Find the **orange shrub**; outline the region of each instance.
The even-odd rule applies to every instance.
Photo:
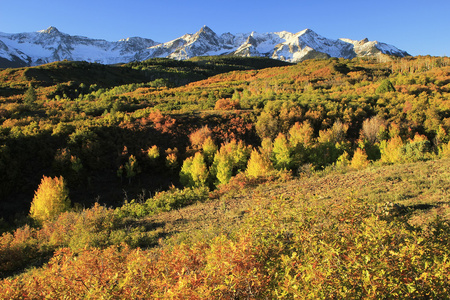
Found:
[[[238,100],[233,100],[225,98],[217,100],[214,110],[227,110],[240,109],[240,104]]]
[[[205,141],[208,138],[212,136],[212,131],[207,127],[209,126],[204,126],[199,129],[191,133],[189,136],[190,141],[193,147],[200,147]]]

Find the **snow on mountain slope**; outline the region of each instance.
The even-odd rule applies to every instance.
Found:
[[[196,34],[186,34],[179,38],[166,43],[154,46],[149,48],[147,58],[158,57],[167,57],[180,60],[187,59],[195,56],[204,55],[218,55],[223,54],[225,46],[221,38],[207,26],[203,26]]]
[[[321,36],[309,29],[294,33],[284,31],[268,33],[241,33],[237,34],[225,33],[219,36],[208,27],[204,26],[194,34],[186,34],[181,37],[165,43],[157,43],[152,40],[138,37],[127,38],[114,42],[78,36],[72,36],[61,32],[54,27],[35,32],[14,34],[0,33],[0,65],[15,64],[19,66],[32,66],[60,60],[81,60],[106,64],[123,63],[134,61],[140,61],[156,57],[166,57],[181,60],[196,56],[211,55],[261,56],[293,62],[298,62],[306,59],[315,58],[337,57],[350,58],[358,56],[374,56],[385,54],[403,57],[408,55],[408,53],[388,44],[368,40],[356,41],[348,39],[332,40]]]
[[[130,61],[140,59],[140,55],[144,49],[159,43],[157,43],[149,39],[137,38],[129,38],[114,42],[78,36],[72,36],[62,33],[54,27],[49,27],[48,29],[30,33],[8,34],[0,33],[0,43],[3,43],[8,49],[4,55],[1,51],[0,56],[10,60],[14,57],[17,57],[28,63],[26,65],[38,65],[50,62],[62,60],[83,60],[108,64]]]

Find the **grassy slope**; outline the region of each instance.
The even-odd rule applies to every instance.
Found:
[[[148,222],[159,224],[156,230],[160,236],[172,236],[176,240],[181,241],[192,235],[193,229],[200,230],[197,236],[202,237],[216,231],[227,231],[231,227],[239,224],[246,212],[253,207],[258,200],[263,198],[268,199],[282,196],[292,199],[304,199],[307,203],[329,205],[337,203],[345,203],[349,197],[355,197],[376,207],[380,213],[389,212],[402,217],[412,225],[424,226],[439,216],[450,221],[450,159],[444,159],[439,160],[409,164],[374,167],[358,171],[350,171],[344,174],[335,172],[325,175],[316,174],[309,177],[274,183],[270,182],[257,187],[251,187],[243,189],[237,189],[223,195],[220,199],[197,204],[180,210],[161,214],[148,218]],[[397,204],[393,207],[388,203]]]
[[[264,183],[253,187],[231,186],[220,196],[179,210],[148,217],[126,219],[123,225],[128,232],[160,239],[158,247],[148,249],[134,250],[102,246],[91,248],[81,245],[90,239],[110,234],[108,212],[100,207],[77,213],[88,222],[82,226],[100,226],[94,237],[82,236],[72,238],[72,250],[60,250],[43,268],[31,268],[19,276],[0,281],[0,291],[16,297],[40,297],[45,294],[50,297],[99,297],[106,292],[121,298],[150,297],[163,296],[170,290],[174,298],[192,297],[223,298],[272,298],[282,292],[285,298],[297,296],[301,298],[385,298],[388,294],[393,297],[442,297],[448,287],[445,277],[450,267],[445,258],[448,253],[448,232],[440,233],[435,221],[439,219],[450,221],[449,195],[450,179],[450,158],[411,164],[371,167],[360,171],[317,173],[307,177]],[[58,222],[45,226],[42,235],[57,228],[50,241],[59,235],[58,231],[69,224]],[[98,214],[97,221],[87,221],[96,209]],[[39,266],[43,261],[36,258],[30,266]],[[30,230],[25,228],[18,233],[23,236]],[[98,262],[104,270],[98,273]],[[217,290],[215,280],[222,285]],[[46,249],[45,244],[36,249]],[[65,223],[73,219],[65,217]]]

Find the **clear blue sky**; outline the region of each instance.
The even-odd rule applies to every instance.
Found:
[[[181,36],[186,33],[195,33],[205,24],[218,34],[226,32],[236,33],[253,31],[260,32],[288,31],[295,32],[308,28],[325,37],[333,39],[341,38],[378,40],[393,45],[414,55],[450,56],[450,40],[449,36],[450,24],[450,0],[414,0],[345,1],[261,0],[257,1],[239,0],[218,1],[212,0],[169,1],[137,0],[118,1],[114,0],[68,0],[0,0],[0,32],[13,33],[36,31],[54,26],[64,33],[114,41],[127,37],[138,36],[152,39],[159,42],[166,42]]]

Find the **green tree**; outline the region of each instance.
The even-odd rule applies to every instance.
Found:
[[[233,173],[234,175],[241,171],[245,170],[250,153],[250,148],[245,145],[243,141],[237,141],[234,139],[229,142],[223,145],[224,151],[228,154],[232,164]]]
[[[203,143],[202,146],[203,153],[208,164],[210,164],[213,162],[214,156],[218,148],[210,136],[208,136]]]
[[[396,90],[392,83],[389,79],[386,79],[381,82],[381,84],[377,87],[376,92],[376,94],[382,94],[388,92],[395,92]]]
[[[195,187],[207,185],[206,184],[209,176],[209,172],[203,156],[200,152],[197,152],[194,157],[190,157],[186,159],[183,163],[180,173],[180,181],[184,186],[191,187]]]
[[[83,166],[80,158],[77,157],[72,155],[70,159],[71,165],[72,170],[76,172],[75,173],[79,174],[83,168]]]
[[[337,161],[335,163],[336,168],[339,170],[346,170],[346,169],[350,164],[349,155],[347,151],[344,151],[344,153],[338,157]]]
[[[228,182],[232,177],[240,172],[245,170],[250,153],[250,148],[245,145],[243,141],[238,142],[234,139],[229,142],[222,144],[221,148],[215,154],[213,163],[211,168],[211,172],[213,176],[217,178],[218,182],[215,184],[223,184]]]
[[[265,137],[266,138],[274,139],[276,136],[279,130],[278,129],[278,121],[277,117],[272,116],[272,114],[263,111],[260,116],[259,116],[255,125],[255,128],[258,135],[261,139],[262,141]]]
[[[233,174],[232,172],[233,164],[230,158],[230,155],[224,151],[222,150],[224,149],[222,146],[221,151],[217,151],[214,160],[212,171],[217,179],[217,185],[222,184],[228,183],[231,178]]]
[[[136,176],[139,171],[138,168],[138,164],[137,159],[134,155],[130,155],[128,162],[125,164],[124,168],[126,173],[126,177],[129,179],[129,183],[131,183],[131,179],[135,176]]]
[[[35,90],[31,84],[25,93],[24,96],[24,103],[31,106],[35,105],[35,103],[37,99],[37,95]]]
[[[293,160],[292,159],[292,149],[286,137],[283,133],[279,133],[273,144],[273,151],[272,149],[273,155],[273,159],[275,168],[279,170],[286,170],[291,168]]]

